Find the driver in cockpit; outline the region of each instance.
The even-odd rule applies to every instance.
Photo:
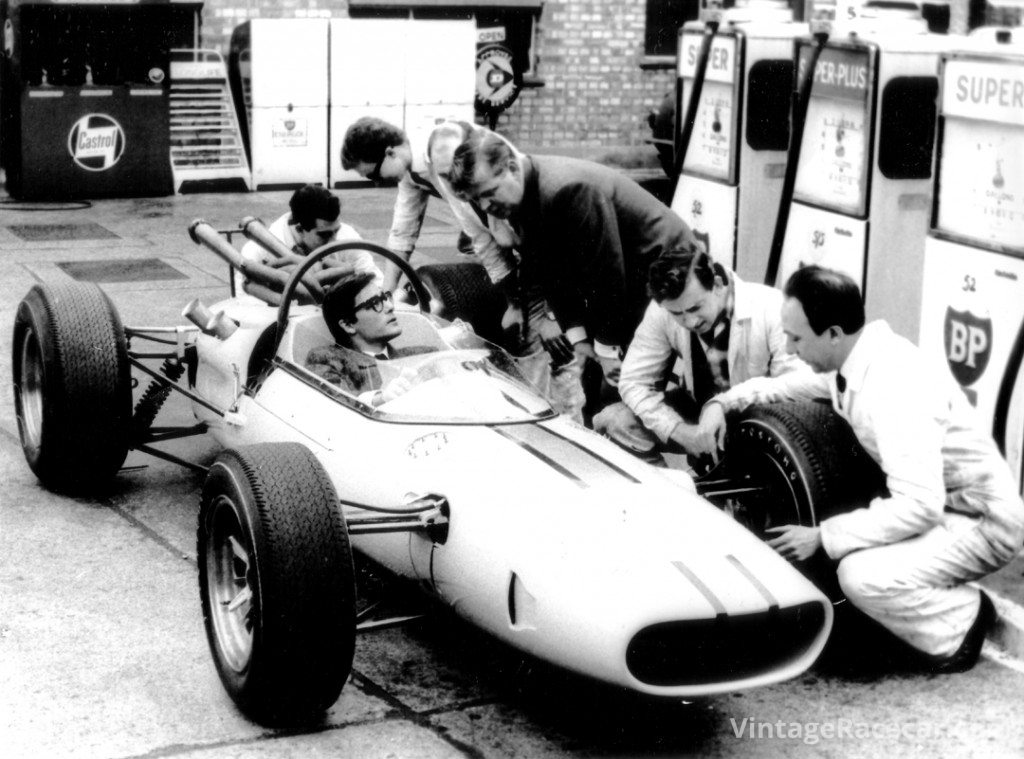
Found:
[[[373,272],[364,272],[341,279],[326,292],[322,305],[322,314],[337,344],[311,349],[306,358],[305,366],[322,378],[358,396],[359,400],[374,406],[380,406],[408,391],[416,372],[408,368],[384,386],[378,362],[423,352],[423,348],[394,348],[389,344],[403,332],[396,317],[391,290],[383,290]]]

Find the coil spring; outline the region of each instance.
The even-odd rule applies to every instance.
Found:
[[[135,407],[132,420],[132,431],[134,440],[141,441],[150,429],[157,415],[170,394],[172,389],[169,384],[154,379],[143,393]],[[168,358],[163,363],[160,370],[172,383],[180,379],[185,370],[185,364],[176,358]]]

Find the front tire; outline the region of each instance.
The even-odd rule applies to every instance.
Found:
[[[790,524],[815,526],[828,517],[866,505],[872,498],[885,490],[884,474],[859,443],[849,425],[828,404],[815,402],[787,402],[753,406],[730,425],[727,458],[734,468],[738,465],[752,481],[765,487],[767,497],[759,498],[758,509],[750,514],[752,529],[760,534],[768,527]]]
[[[12,362],[15,406],[22,448],[28,464],[44,486],[52,490],[73,493],[90,492],[110,482],[124,461],[128,451],[131,419],[131,377],[125,337],[120,318],[108,297],[96,284],[72,282],[36,284],[19,304],[15,319]]]
[[[868,505],[872,498],[887,494],[884,472],[862,447],[848,424],[825,402],[787,402],[753,406],[729,424],[725,461],[729,479],[735,485],[759,488],[755,494],[729,499],[719,504],[763,540],[774,536],[767,529],[788,525],[815,526],[828,517]],[[820,549],[812,557],[795,565],[833,600],[841,598],[834,562]]]
[[[335,490],[324,468],[307,448],[297,443],[271,443],[224,451],[212,465],[203,491],[198,530],[199,583],[203,614],[209,645],[223,685],[242,712],[258,722],[270,725],[292,725],[313,722],[337,699],[352,667],[355,635],[355,581],[349,538]]]

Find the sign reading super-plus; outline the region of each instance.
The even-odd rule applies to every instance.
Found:
[[[867,99],[869,75],[869,59],[867,51],[827,47],[822,52],[815,66],[812,88],[813,96],[862,101]],[[801,47],[799,62],[798,80],[802,79],[812,53],[811,47],[806,45]]]

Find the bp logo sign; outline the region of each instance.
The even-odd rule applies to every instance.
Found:
[[[992,342],[992,320],[986,316],[978,316],[967,310],[961,311],[948,306],[945,317],[944,338],[947,360],[954,376],[961,385],[966,387],[975,383],[984,373],[989,364]]]
[[[117,163],[124,153],[125,145],[125,134],[120,124],[111,117],[104,114],[90,114],[78,120],[71,128],[68,138],[68,151],[75,163],[80,167],[88,171],[100,172],[109,169]]]
[[[489,44],[478,49],[477,56],[476,79],[476,96],[475,101],[477,110],[483,113],[500,113],[510,106],[519,94],[522,80],[514,69],[512,51],[502,44]]]

